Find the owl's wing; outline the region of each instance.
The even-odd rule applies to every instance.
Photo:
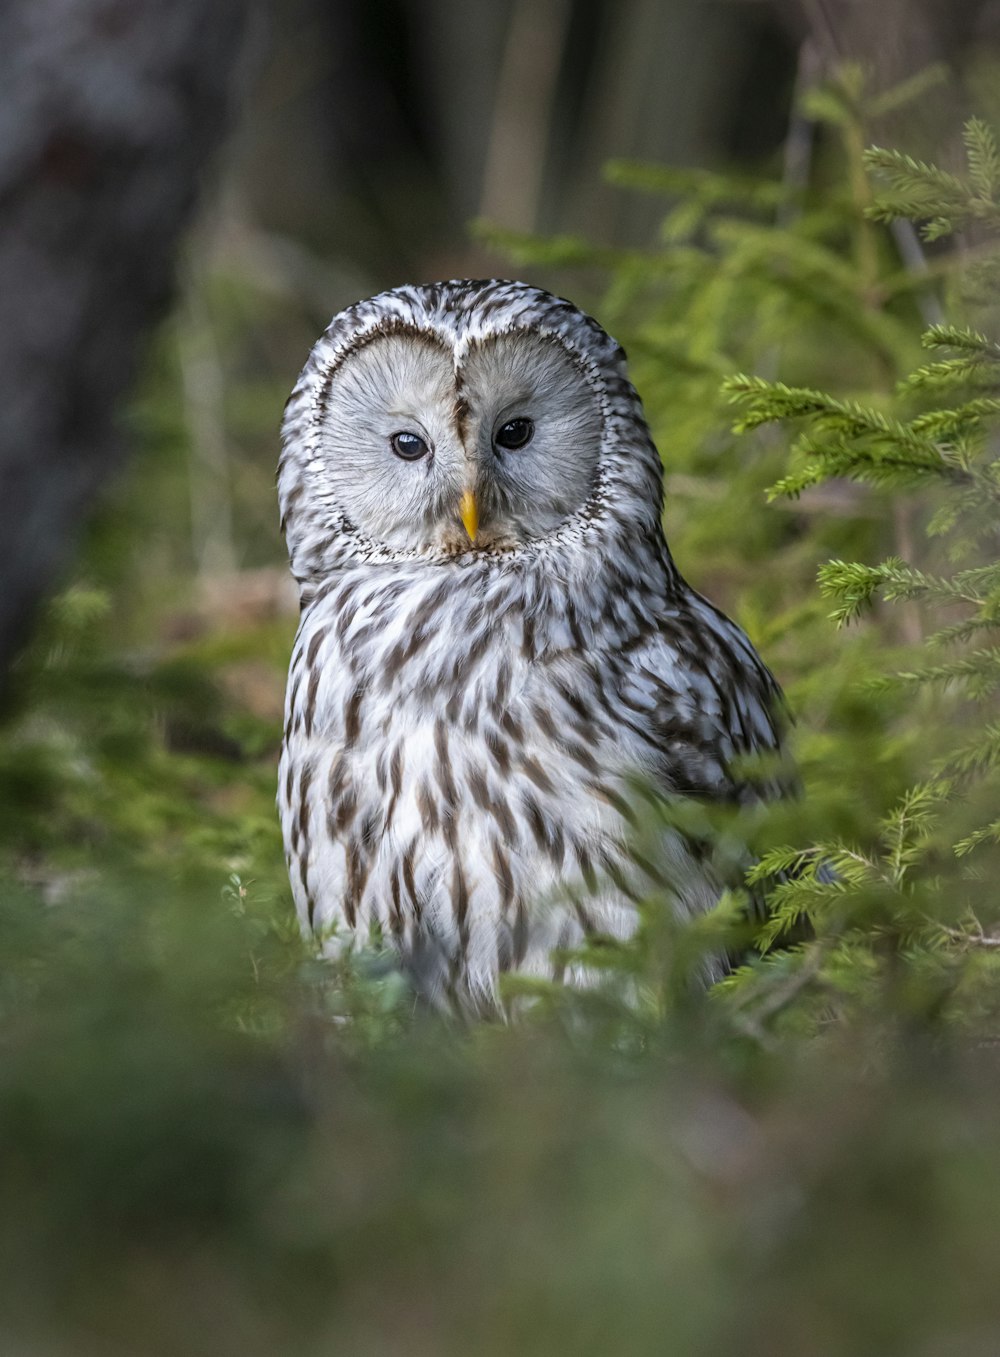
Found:
[[[788,718],[780,688],[741,629],[699,595],[687,591],[660,616],[655,631],[623,659],[624,669],[621,697],[632,726],[650,749],[649,772],[663,791],[730,801],[745,801],[782,794],[790,789],[791,779],[775,760],[762,760],[759,771],[752,767],[753,757],[779,752]]]

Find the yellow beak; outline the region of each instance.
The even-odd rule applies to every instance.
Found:
[[[459,514],[470,541],[474,543],[477,535],[479,523],[478,505],[474,491],[468,489],[462,494],[459,504]]]

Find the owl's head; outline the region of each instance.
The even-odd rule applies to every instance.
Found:
[[[286,408],[279,484],[293,567],[300,538],[303,552],[322,555],[315,535],[326,532],[339,551],[369,559],[475,560],[524,552],[565,535],[584,532],[612,509],[644,520],[659,517],[659,459],[651,445],[637,397],[624,374],[624,353],[597,323],[569,303],[526,284],[460,281],[396,289],[340,313],[315,347]]]

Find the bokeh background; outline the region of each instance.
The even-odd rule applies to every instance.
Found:
[[[747,627],[792,698],[806,799],[768,834],[800,842],[840,837],[878,854],[880,823],[946,739],[938,700],[888,694],[870,682],[925,641],[929,624],[914,606],[879,610],[847,634],[834,628],[814,577],[827,558],[938,560],[923,533],[934,507],[840,481],[773,504],[764,495],[789,458],[782,431],[736,437],[720,381],[739,370],[887,403],[897,378],[921,361],[920,329],[973,304],[948,278],[948,249],[870,224],[861,149],[873,139],[957,170],[967,116],[1000,121],[1000,5],[990,0],[82,0],[12,0],[0,14],[0,660],[0,1350],[13,1354],[500,1353],[992,1354],[1000,1350],[995,1278],[1000,1192],[993,953],[948,990],[871,905],[872,957],[820,978],[777,977],[753,1021],[691,991],[681,965],[705,940],[635,960],[646,1002],[542,1000],[520,1026],[464,1032],[418,1009],[384,957],[341,971],[314,963],[293,921],[273,803],[284,675],[297,617],[273,492],[281,407],[311,346],[336,310],[385,286],[455,276],[520,276],[574,298],[624,341],[666,465],[668,536],[684,574]],[[976,323],[995,324],[995,301],[981,294]],[[913,910],[941,873],[929,862]]]

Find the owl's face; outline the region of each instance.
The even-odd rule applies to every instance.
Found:
[[[592,376],[576,354],[556,336],[518,327],[460,339],[404,323],[367,333],[333,368],[320,409],[315,449],[323,463],[325,487],[349,522],[368,540],[394,549],[431,555],[510,551],[552,534],[586,503],[595,486],[605,422]]]
[[[538,570],[538,582],[593,577],[608,559],[646,559],[664,551],[661,526],[662,468],[619,344],[574,304],[525,283],[487,278],[401,286],[348,307],[335,316],[311,352],[285,408],[278,487],[290,561],[305,598],[334,572],[347,566],[448,561],[499,577]]]

